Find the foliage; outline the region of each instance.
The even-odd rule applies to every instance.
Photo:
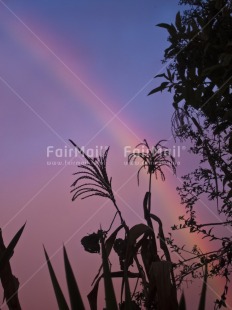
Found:
[[[190,6],[181,15],[178,11],[174,24],[158,24],[158,26],[164,28],[168,31],[170,46],[165,50],[163,62],[167,65],[166,72],[157,76],[165,79],[160,85],[149,93],[151,94],[165,90],[173,94],[174,113],[172,119],[173,137],[191,143],[190,151],[200,159],[199,167],[183,177],[183,184],[178,189],[182,203],[186,208],[186,216],[180,216],[181,225],[173,225],[173,229],[189,229],[190,233],[196,233],[214,243],[214,250],[208,253],[203,253],[196,247],[192,249],[191,256],[182,260],[178,265],[181,269],[177,282],[181,283],[188,274],[194,277],[202,277],[204,273],[198,272],[207,263],[209,268],[208,277],[221,276],[225,278],[225,287],[220,299],[215,300],[218,308],[225,306],[226,297],[230,275],[232,270],[232,246],[229,228],[232,222],[232,164],[232,95],[231,91],[232,81],[232,2],[224,0],[198,1],[187,0],[179,3]],[[217,220],[213,222],[200,222],[196,206],[200,204],[206,196],[208,200],[207,204]],[[171,235],[167,240],[173,249],[183,256],[188,252],[184,247],[176,246]]]
[[[211,123],[216,123],[219,118],[222,123],[231,122],[230,116],[232,111],[230,106],[231,98],[231,94],[229,90],[232,82],[232,68],[231,43],[232,28],[231,1],[224,0],[214,1],[183,1],[186,3],[197,3],[192,5],[190,10],[185,11],[182,17],[179,11],[176,16],[175,25],[162,23],[157,25],[168,30],[170,46],[164,51],[164,63],[168,64],[167,72],[156,77],[162,77],[166,80],[157,89],[153,89],[150,93],[154,93],[165,89],[174,93],[173,100],[173,107],[178,108],[184,101],[184,108],[192,107],[197,110],[201,110]]]

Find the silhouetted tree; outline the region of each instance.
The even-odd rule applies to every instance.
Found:
[[[180,4],[189,6],[182,14],[178,11],[174,24],[161,23],[157,25],[167,30],[169,34],[168,40],[171,44],[164,52],[163,63],[166,63],[166,72],[157,76],[165,80],[148,94],[152,94],[166,90],[173,94],[173,103],[174,111],[172,119],[173,138],[191,142],[190,151],[200,157],[199,167],[183,177],[183,185],[178,188],[182,203],[186,209],[186,215],[179,219],[183,222],[179,225],[174,225],[173,229],[189,229],[191,233],[197,233],[215,244],[215,250],[208,253],[203,253],[197,248],[193,248],[191,257],[183,260],[177,265],[183,268],[178,277],[179,283],[189,274],[195,277],[202,276],[200,271],[205,264],[209,266],[208,276],[221,276],[225,278],[225,287],[220,300],[215,300],[218,308],[224,307],[228,288],[229,276],[232,270],[232,242],[230,229],[232,221],[232,124],[232,0],[210,0],[206,1],[182,0]],[[208,204],[218,219],[214,223],[208,222],[201,222],[197,214],[196,205],[204,196],[208,196]],[[185,253],[185,248],[177,247],[170,235],[169,244],[181,255]]]

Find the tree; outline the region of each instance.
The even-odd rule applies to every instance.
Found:
[[[205,264],[209,266],[208,276],[223,276],[225,280],[225,286],[220,299],[215,300],[217,307],[225,306],[226,295],[228,288],[229,276],[232,271],[232,245],[229,227],[232,223],[232,139],[232,4],[232,0],[210,0],[206,1],[182,0],[180,5],[188,5],[188,9],[182,13],[178,12],[174,24],[161,23],[156,26],[164,28],[168,31],[170,45],[164,52],[163,62],[166,63],[166,72],[155,77],[164,78],[163,82],[149,93],[149,95],[166,90],[173,94],[173,103],[174,111],[172,119],[173,138],[191,142],[190,151],[200,157],[199,167],[183,177],[183,185],[178,188],[182,203],[186,209],[186,215],[180,218],[182,224],[173,226],[173,229],[189,229],[191,233],[197,233],[215,243],[215,250],[209,253],[202,253],[196,247],[192,251],[192,257],[182,260],[179,265],[183,267],[178,279],[180,283],[187,275],[192,274],[195,278],[202,275],[198,272]],[[202,223],[197,215],[196,205],[203,195],[207,195],[209,204],[213,211],[220,217],[220,221]],[[168,243],[179,253],[184,254],[185,250],[175,244],[171,236]],[[223,229],[223,236],[220,234]]]

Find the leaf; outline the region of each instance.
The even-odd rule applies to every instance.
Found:
[[[129,230],[128,239],[128,250],[130,250],[135,244],[137,239],[143,235],[143,234],[148,232],[152,232],[151,228],[144,224],[138,224],[134,226]]]
[[[148,226],[144,224],[138,224],[134,226],[129,230],[128,238],[127,249],[127,250],[125,262],[125,268],[128,268],[131,257],[133,254],[133,250],[136,243],[136,240],[140,237],[145,233],[152,233],[152,229]]]
[[[99,277],[90,293],[87,296],[89,302],[90,308],[90,310],[97,310],[97,300],[99,284],[100,281],[102,276],[100,277]]]
[[[69,261],[65,247],[63,247],[63,251],[65,268],[66,278],[70,300],[72,310],[78,309],[79,310],[85,310],[85,309],[81,296],[75,277],[71,266]]]
[[[170,25],[166,23],[160,23],[155,26],[159,27],[164,28],[168,30],[171,28],[171,25]]]
[[[44,246],[44,251],[48,267],[50,275],[50,276],[55,294],[59,309],[60,310],[69,310],[69,308],[66,301],[64,296],[57,279],[51,263],[47,253]]]
[[[196,19],[191,19],[191,23],[190,24],[194,33],[198,33],[200,30],[195,20]]]
[[[149,91],[148,97],[150,95],[161,91],[162,92],[166,87],[167,89],[167,87],[169,84],[169,82],[162,82],[160,86],[157,87],[150,92]]]
[[[171,259],[169,251],[165,241],[165,237],[164,235],[162,222],[159,217],[153,214],[150,214],[150,217],[158,223],[159,227],[159,235],[160,243],[160,247],[163,251],[165,255],[165,257],[167,261],[171,261]],[[181,223],[180,226],[181,228]]]
[[[182,29],[182,22],[181,18],[180,11],[176,14],[175,24],[178,30],[181,31]]]
[[[15,246],[16,246],[20,238],[25,227],[26,223],[19,229],[19,230],[15,235],[4,252],[0,257],[0,269],[2,269],[7,261],[9,261],[13,254]]]
[[[165,74],[166,73],[161,73],[163,74],[159,74],[155,76],[155,78],[162,77],[168,78],[167,77]]]
[[[167,29],[169,33],[172,37],[175,37],[177,33],[176,30],[175,26],[172,24],[170,25],[166,23],[160,23],[156,25],[156,26]]]
[[[143,240],[141,247],[141,255],[143,263],[147,276],[149,277],[149,273],[150,267],[152,260],[152,256],[153,256],[150,250],[151,248],[151,241],[153,241],[146,238],[147,239]]]

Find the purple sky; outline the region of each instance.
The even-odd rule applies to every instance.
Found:
[[[63,262],[61,247],[65,243],[82,292],[86,294],[100,264],[100,256],[85,253],[80,243],[81,237],[98,230],[100,223],[104,228],[108,227],[114,214],[114,208],[108,203],[100,199],[78,200],[71,203],[70,185],[74,180],[72,173],[76,172],[76,167],[65,164],[66,157],[58,158],[54,153],[47,157],[47,148],[64,150],[70,137],[80,146],[93,150],[102,146],[110,146],[108,165],[119,205],[130,226],[141,222],[143,197],[148,184],[145,173],[138,189],[136,181],[136,167],[125,167],[124,147],[128,146],[132,148],[146,137],[151,144],[161,139],[168,139],[167,147],[179,147],[171,137],[170,120],[172,114],[171,97],[166,94],[147,97],[148,92],[160,82],[152,79],[164,69],[161,61],[164,49],[167,45],[166,32],[154,25],[160,22],[168,22],[174,19],[177,9],[177,1],[102,1],[85,0],[55,1],[0,1],[1,70],[0,75],[1,116],[1,149],[2,154],[1,175],[1,216],[0,225],[3,230],[4,238],[7,244],[19,228],[27,221],[25,230],[12,260],[13,270],[21,283],[20,298],[23,309],[57,309],[56,303],[49,277],[41,244],[44,244],[50,256],[54,255],[52,262],[62,286],[65,290]],[[166,170],[167,182],[155,182],[153,202],[156,207],[157,213],[163,220],[167,231],[183,211],[175,190],[179,181]],[[182,146],[180,152],[178,176],[191,169],[193,162]],[[209,299],[215,298],[216,294],[220,292],[216,284],[209,293]],[[203,210],[203,216],[211,216]],[[183,242],[188,242],[185,235]],[[190,244],[195,242],[189,239]]]

